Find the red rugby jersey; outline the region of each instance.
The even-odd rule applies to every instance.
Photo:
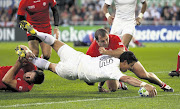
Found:
[[[107,50],[114,50],[121,47],[125,47],[122,42],[120,38],[119,37],[115,35],[109,34],[109,44],[108,48],[104,48]],[[86,54],[91,56],[92,57],[96,57],[101,55],[103,54],[100,54],[99,50],[99,46],[95,40],[94,40],[87,51],[87,53]]]
[[[26,18],[26,19],[30,24],[34,25],[45,26],[50,25],[49,11],[49,7],[54,7],[56,4],[56,0],[21,0],[21,2],[20,2],[17,14],[20,15],[24,16],[27,15]]]
[[[16,76],[15,77],[15,78],[17,81],[16,89],[15,90],[19,92],[27,92],[31,90],[34,84],[30,84],[26,82],[23,78],[24,72],[22,69],[20,69]],[[6,85],[2,82],[2,79],[4,76],[12,66],[3,66],[1,67],[0,65],[0,90],[3,89],[5,90],[8,89]],[[34,69],[35,70],[36,70],[35,66]]]

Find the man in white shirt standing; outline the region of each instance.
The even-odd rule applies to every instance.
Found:
[[[141,12],[135,20],[135,10],[137,2],[137,0],[114,0],[115,5],[116,9],[115,19],[113,16],[111,16],[108,10],[108,8],[113,2],[113,0],[105,0],[104,6],[103,7],[103,11],[106,17],[109,24],[112,25],[111,31],[110,34],[113,34],[119,36],[122,40],[123,44],[128,48],[130,42],[135,33],[135,25],[140,25],[143,17],[143,15],[146,10],[147,5],[146,0],[141,0],[142,5]]]

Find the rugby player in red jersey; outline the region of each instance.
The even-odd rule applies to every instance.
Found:
[[[21,2],[20,2],[17,14],[18,16],[17,15],[18,25],[19,23],[19,22],[26,19],[36,30],[50,34],[52,34],[52,29],[50,24],[49,11],[49,6],[52,10],[54,19],[55,30],[54,28],[54,34],[56,34],[56,39],[58,39],[59,35],[59,31],[58,27],[59,23],[59,17],[56,0],[21,0]],[[51,47],[40,40],[38,38],[34,37],[28,33],[27,32],[28,40],[29,48],[30,48],[33,53],[34,53],[37,58],[39,54],[39,43],[40,45],[42,50],[43,58],[48,60],[50,58],[51,52]]]
[[[22,92],[29,92],[32,88],[34,84],[41,84],[44,80],[44,73],[41,71],[37,70],[36,66],[35,66],[31,63],[26,60],[25,58],[20,58],[20,56],[14,65],[15,66],[0,66],[0,90]]]
[[[109,34],[105,29],[98,29],[95,33],[95,39],[90,46],[86,54],[91,56],[93,57],[97,57],[101,55],[109,55],[114,57],[119,58],[122,53],[127,50],[121,41],[121,40],[118,36]],[[169,92],[173,92],[174,90],[168,85],[167,85],[163,82],[153,73],[147,72],[140,62],[136,62],[130,71],[131,71],[138,77],[142,79],[145,79],[152,83],[153,83],[160,86],[162,90]],[[119,81],[115,80],[108,80],[107,83],[107,85],[111,92],[112,91],[116,91],[119,87]],[[98,88],[100,92],[106,92],[108,91],[101,87],[103,86],[104,82],[100,82],[102,83],[99,83]]]

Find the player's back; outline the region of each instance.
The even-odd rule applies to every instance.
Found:
[[[103,55],[98,57],[91,57],[87,55],[86,55],[84,56],[83,56],[80,63],[79,62],[78,71],[78,76],[80,80],[84,80],[88,82],[97,82],[104,81],[108,79],[119,79],[120,76],[119,76],[121,72],[120,71],[119,67],[120,63],[120,60],[116,58],[111,57],[107,55]]]

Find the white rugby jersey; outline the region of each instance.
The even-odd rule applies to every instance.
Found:
[[[117,58],[111,57],[107,55],[103,55],[98,57],[92,57],[85,55],[83,57],[82,55],[80,62],[78,66],[78,77],[80,80],[84,80],[88,82],[99,82],[107,80],[119,80],[122,76],[126,76],[120,71],[120,60]]]
[[[116,9],[116,12],[115,17],[119,19],[130,20],[134,20],[135,18],[135,10],[137,2],[137,0],[114,0],[115,5]],[[113,2],[113,0],[105,0],[105,2],[107,5],[111,5]],[[141,2],[143,2],[146,0],[141,0]]]
[[[57,74],[62,77],[70,80],[74,80],[78,79],[83,80],[87,82],[99,82],[107,80],[119,80],[122,76],[126,76],[120,72],[120,60],[117,58],[111,57],[107,55],[103,55],[98,57],[92,57],[88,55],[86,55],[81,52],[79,52],[75,50],[67,45],[64,45],[58,50],[58,54],[61,60],[57,65],[55,69]]]

